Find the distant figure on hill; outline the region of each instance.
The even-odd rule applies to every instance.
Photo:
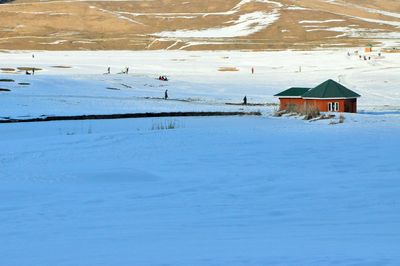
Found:
[[[252,67],[251,70],[252,74],[254,74],[254,67]]]
[[[110,73],[110,67],[108,67],[107,72],[109,75]]]
[[[247,105],[247,96],[244,96],[243,101],[243,105]]]
[[[164,99],[167,100],[168,98],[168,90],[165,90]]]
[[[129,72],[129,67],[126,67],[126,72],[124,73],[128,74]]]

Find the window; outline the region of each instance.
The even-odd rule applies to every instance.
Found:
[[[339,111],[339,103],[337,102],[329,102],[328,105],[328,111],[332,112],[336,112]]]

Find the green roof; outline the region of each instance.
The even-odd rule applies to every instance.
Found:
[[[275,95],[273,96],[284,97],[300,97],[305,93],[310,90],[310,88],[294,87],[293,87]]]
[[[356,98],[361,96],[340,84],[330,79],[326,81],[314,88],[308,91],[301,96],[304,98],[328,98],[326,99],[333,98]]]

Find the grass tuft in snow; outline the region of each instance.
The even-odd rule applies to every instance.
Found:
[[[176,120],[166,120],[164,121],[156,121],[158,122],[153,121],[152,127],[151,130],[166,130],[178,128],[179,126],[176,122]]]

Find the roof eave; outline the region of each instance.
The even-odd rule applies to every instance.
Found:
[[[282,98],[293,98],[300,99],[303,97],[301,96],[281,96],[277,95],[279,96],[275,95],[274,94],[275,97]]]
[[[316,99],[323,100],[338,99],[355,99],[360,97],[362,96],[355,96],[353,97],[301,97],[304,99]]]

